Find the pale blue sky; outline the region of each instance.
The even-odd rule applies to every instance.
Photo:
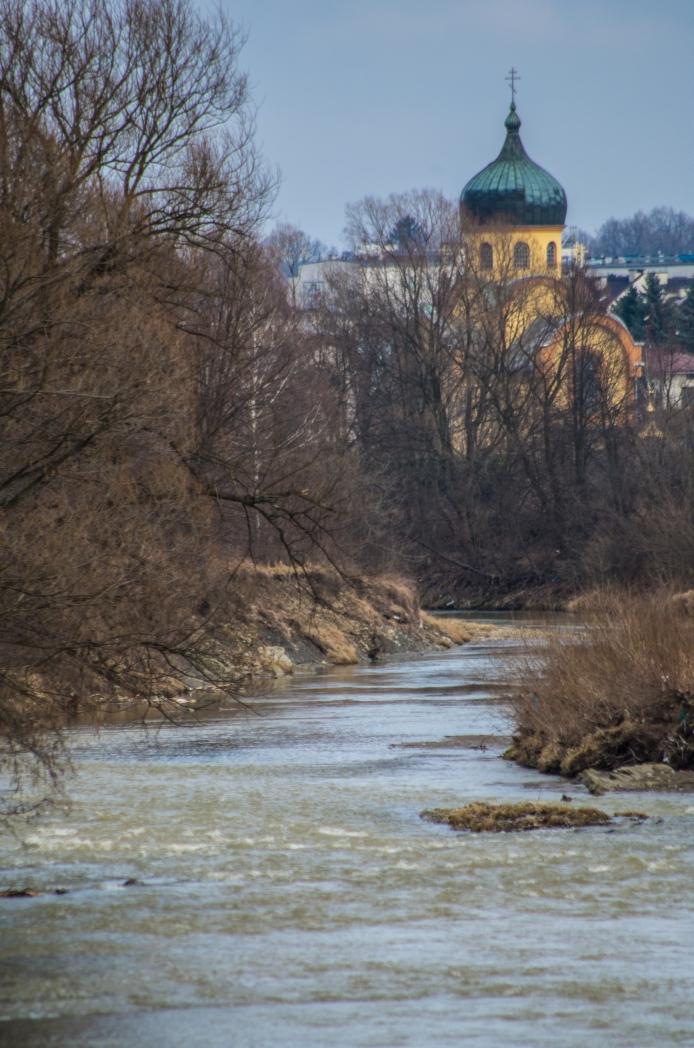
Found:
[[[570,205],[567,221],[593,231],[604,219],[663,204],[694,213],[694,0],[220,0],[225,11],[250,33],[243,57],[258,108],[258,140],[267,159],[281,169],[282,182],[275,208],[275,219],[293,223],[330,244],[341,246],[345,205],[367,194],[381,195],[413,188],[434,187],[457,197],[464,183],[499,152],[510,93],[503,79],[512,63],[521,73],[517,101],[526,151],[564,184]]]

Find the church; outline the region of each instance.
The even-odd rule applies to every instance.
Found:
[[[642,346],[635,342],[626,326],[617,317],[610,315],[594,289],[579,265],[562,266],[562,241],[567,211],[567,195],[557,179],[529,157],[523,145],[512,77],[512,100],[505,121],[505,136],[499,154],[465,184],[460,197],[460,218],[463,258],[460,267],[463,284],[471,279],[487,289],[486,302],[501,292],[514,303],[513,308],[505,309],[504,344],[516,362],[519,380],[524,369],[541,367],[556,376],[566,398],[577,394],[569,390],[570,376],[576,377],[578,358],[583,382],[599,393],[623,413],[632,411],[644,372]],[[319,301],[334,275],[356,270],[382,270],[399,266],[397,243],[364,243],[361,248],[340,258],[302,264],[294,286],[295,300],[309,311]],[[584,295],[577,296],[576,287],[582,280]]]
[[[461,219],[468,244],[468,267],[491,284],[505,284],[518,306],[508,314],[506,342],[525,346],[544,362],[546,369],[560,368],[570,346],[572,354],[579,350],[596,372],[601,372],[611,401],[633,402],[643,370],[642,347],[636,344],[624,323],[601,308],[578,301],[569,286],[571,271],[562,273],[561,246],[567,210],[567,195],[558,180],[528,156],[520,136],[521,122],[513,96],[505,124],[505,139],[497,157],[468,181],[460,196]]]

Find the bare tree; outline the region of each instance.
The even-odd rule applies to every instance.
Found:
[[[319,240],[312,238],[302,230],[288,223],[282,223],[275,228],[266,239],[266,246],[273,257],[276,257],[283,275],[289,278],[296,278],[299,273],[300,266],[305,263],[319,261],[325,254],[327,249]]]
[[[669,207],[657,207],[646,213],[640,211],[629,217],[622,219],[610,218],[599,229],[594,240],[592,249],[597,254],[612,256],[637,255],[673,255],[694,250],[694,218],[684,212],[678,212]]]
[[[0,728],[7,757],[18,773],[32,755],[50,776],[55,771],[55,729],[66,712],[90,698],[116,695],[160,703],[172,673],[210,673],[209,609],[220,606],[229,577],[229,566],[213,555],[217,538],[214,505],[186,464],[199,444],[196,426],[200,339],[192,328],[209,257],[228,267],[251,243],[272,186],[254,154],[245,78],[237,69],[241,36],[224,18],[203,21],[184,0],[82,0],[69,7],[53,0],[0,3],[0,386],[0,504],[5,566],[0,587]]]
[[[192,473],[223,514],[222,534],[238,549],[247,549],[260,560],[288,557],[299,565],[318,551],[331,558],[336,555],[335,539],[349,473],[340,459],[346,447],[336,427],[335,392],[331,374],[321,363],[315,342],[287,297],[284,283],[276,269],[274,255],[258,244],[255,249],[235,258],[233,266],[214,258],[209,261],[205,296],[200,302],[196,332],[204,344],[199,358],[198,441],[194,454],[185,459]]]
[[[601,505],[623,515],[633,504],[633,488],[626,464],[634,419],[633,362],[627,359],[617,324],[607,316],[595,286],[577,268],[564,278],[519,278],[510,235],[493,230],[495,264],[492,272],[481,264],[478,229],[462,229],[456,207],[434,194],[426,193],[364,201],[348,210],[348,229],[359,264],[335,275],[322,312],[323,335],[335,349],[337,369],[342,378],[344,410],[366,469],[379,469],[399,510],[398,537],[433,590],[438,578],[470,592],[494,592],[552,581],[559,571],[578,574],[580,557]],[[395,229],[416,230],[416,235],[392,236]]]
[[[366,462],[385,465],[395,487],[401,487],[407,511],[414,519],[431,500],[443,507],[450,495],[456,401],[461,378],[451,365],[457,337],[458,284],[461,272],[460,231],[457,210],[438,194],[424,191],[378,201],[370,197],[348,210],[348,233],[355,253],[369,251],[362,264],[334,280],[327,312],[338,354],[350,385],[345,394],[353,406],[353,424]],[[404,218],[417,224],[418,236],[393,239],[392,232]]]

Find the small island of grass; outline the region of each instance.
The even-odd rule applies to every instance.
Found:
[[[612,822],[611,817],[603,810],[587,807],[575,807],[565,804],[527,803],[492,804],[480,802],[474,802],[459,808],[444,808],[428,810],[421,813],[422,817],[430,821],[447,824],[453,829],[475,832],[496,832],[525,831],[548,828],[576,828],[607,825]]]

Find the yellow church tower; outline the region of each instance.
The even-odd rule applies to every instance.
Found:
[[[516,71],[512,69],[510,75],[512,98],[509,113],[505,121],[506,137],[498,157],[480,171],[465,185],[460,198],[461,216],[468,229],[468,239],[477,257],[470,260],[474,268],[493,279],[503,273],[512,276],[561,276],[561,239],[567,213],[567,199],[563,188],[556,179],[527,155],[520,136],[521,121],[516,110],[515,97]]]
[[[561,278],[561,240],[567,212],[567,195],[558,181],[527,155],[519,134],[521,125],[515,102],[516,70],[510,70],[512,98],[505,122],[506,137],[498,157],[467,181],[460,198],[461,219],[467,243],[467,263],[475,275],[504,289],[514,306],[505,312],[504,340],[509,347],[526,343],[526,354],[537,336],[537,321],[541,321],[542,341],[535,348],[542,367],[570,372],[566,361],[580,353],[599,372],[611,405],[630,400],[643,370],[641,347],[637,346],[624,323],[607,314],[588,296],[588,306],[583,306],[569,293],[570,277]]]

